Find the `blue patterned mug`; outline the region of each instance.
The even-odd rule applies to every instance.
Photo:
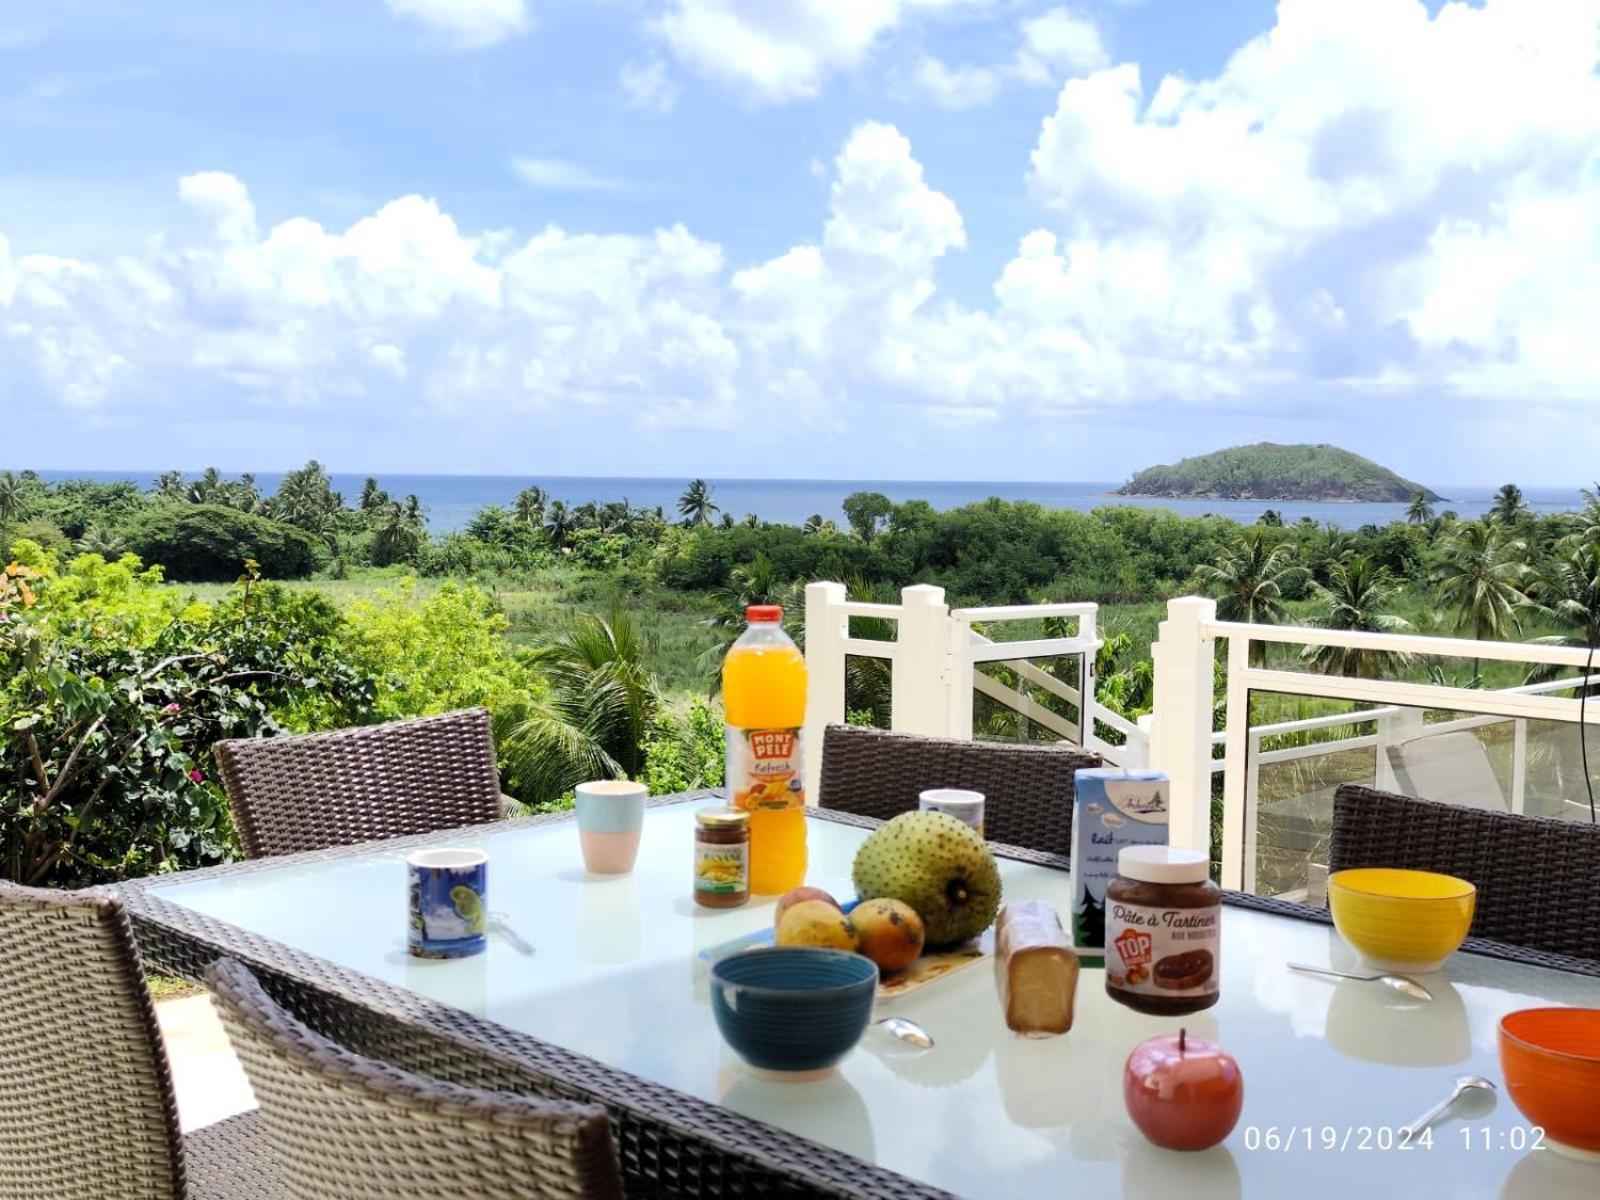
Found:
[[[458,958],[478,954],[486,949],[487,895],[487,854],[477,849],[434,849],[414,852],[408,856],[410,914],[408,932],[408,948],[411,955],[424,958]]]

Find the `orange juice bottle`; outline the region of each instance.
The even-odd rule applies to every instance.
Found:
[[[782,628],[782,608],[763,605],[746,609],[747,629],[729,650],[722,667],[722,689],[726,719],[726,780],[730,805],[750,811],[750,891],[761,894],[783,893],[803,883],[807,864],[802,732],[805,712],[807,677],[804,656]]]

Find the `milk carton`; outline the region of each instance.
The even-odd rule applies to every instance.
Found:
[[[1161,772],[1112,768],[1077,769],[1071,836],[1071,862],[1073,894],[1071,931],[1075,947],[1096,954],[1104,948],[1104,906],[1106,886],[1117,873],[1118,854],[1124,846],[1168,843],[1169,781]]]

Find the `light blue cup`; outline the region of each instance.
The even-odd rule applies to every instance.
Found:
[[[410,914],[408,932],[408,950],[414,957],[442,959],[463,958],[486,950],[487,892],[487,853],[475,849],[433,849],[414,852],[408,858]]]
[[[582,853],[587,869],[594,874],[626,874],[632,870],[638,853],[648,792],[645,785],[624,780],[606,780],[579,784],[575,790],[575,806]]]

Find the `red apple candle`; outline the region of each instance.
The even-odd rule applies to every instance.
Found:
[[[1177,1035],[1156,1036],[1141,1043],[1130,1053],[1124,1068],[1124,1100],[1134,1124],[1155,1145],[1174,1150],[1202,1150],[1222,1142],[1235,1127],[1243,1106],[1243,1079],[1236,1060],[1216,1045],[1199,1039],[1188,1039],[1184,1029]]]

